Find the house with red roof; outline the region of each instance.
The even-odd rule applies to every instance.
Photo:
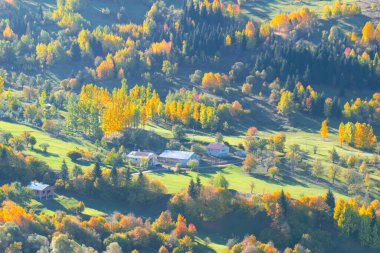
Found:
[[[230,150],[228,146],[222,143],[211,143],[206,146],[207,151],[207,154],[211,156],[220,158],[223,157],[227,157],[229,154]]]

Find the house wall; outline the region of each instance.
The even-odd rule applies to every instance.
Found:
[[[38,197],[40,199],[44,198],[53,197],[54,197],[55,193],[55,189],[53,188],[46,188],[45,190],[41,191],[34,191],[37,198]]]
[[[130,159],[133,165],[140,166],[143,159],[144,158],[127,158]],[[154,166],[157,165],[157,158],[152,156],[153,157],[149,157],[147,158],[149,162],[149,164]]]
[[[182,166],[186,166],[188,161],[190,160],[183,159],[179,159],[163,158],[158,158],[159,162],[160,162],[167,165],[176,165],[178,163]]]
[[[229,152],[229,148],[227,147],[225,147],[221,149],[207,149],[207,153],[212,156],[219,157],[227,156]]]

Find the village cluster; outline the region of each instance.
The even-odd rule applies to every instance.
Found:
[[[185,171],[191,167],[192,162],[199,165],[201,158],[199,155],[191,151],[165,150],[159,155],[153,152],[147,151],[139,151],[132,151],[125,155],[126,160],[132,165],[140,168],[144,168],[153,170],[162,167],[173,170]],[[27,187],[32,190],[37,198],[42,199],[54,198],[55,194],[55,187],[50,185],[35,181],[32,181]],[[230,157],[230,149],[228,145],[222,143],[218,143],[209,143],[206,147],[207,155],[214,158],[221,159],[225,159]],[[243,151],[239,151],[234,154],[241,157],[245,155]]]

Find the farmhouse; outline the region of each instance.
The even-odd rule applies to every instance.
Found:
[[[166,150],[158,156],[158,161],[166,165],[174,165],[178,163],[182,166],[186,166],[189,161],[192,160],[199,160],[199,156],[193,152],[179,151],[170,150]]]
[[[157,163],[157,155],[154,153],[150,152],[132,151],[126,157],[127,159],[131,161],[133,165],[140,166],[141,166],[146,162],[148,163],[148,167],[155,166]]]
[[[228,146],[224,144],[220,143],[211,143],[206,147],[207,151],[207,154],[214,157],[224,157],[228,156],[229,152],[230,151]]]
[[[27,187],[32,190],[36,194],[34,195],[40,199],[44,198],[48,199],[50,197],[54,197],[55,193],[55,187],[50,185],[41,183],[36,181],[32,181]]]

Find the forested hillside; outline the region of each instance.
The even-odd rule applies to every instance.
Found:
[[[62,253],[71,252],[160,252],[229,252],[233,253],[280,252],[380,252],[380,169],[378,136],[380,129],[380,23],[378,2],[368,0],[317,1],[237,0],[0,0],[0,252]]]

